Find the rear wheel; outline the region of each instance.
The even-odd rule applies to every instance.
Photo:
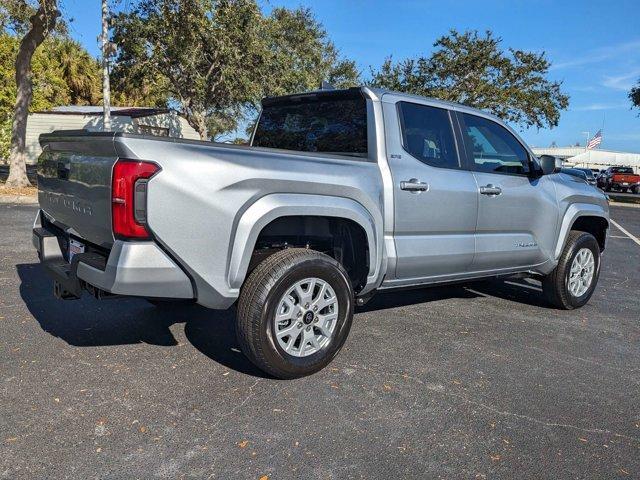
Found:
[[[587,303],[594,291],[598,281],[600,266],[600,249],[597,241],[593,235],[585,232],[571,231],[557,266],[552,272],[543,279],[543,290],[548,300],[556,307],[569,310],[580,307]]]
[[[278,378],[296,378],[311,374],[325,367],[340,351],[349,333],[353,315],[353,291],[348,275],[340,263],[328,256],[316,251],[305,249],[287,249],[273,254],[258,265],[250,275],[243,286],[238,304],[237,335],[242,351],[260,369]]]

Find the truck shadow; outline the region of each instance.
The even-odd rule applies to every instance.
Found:
[[[52,282],[38,263],[16,265],[20,281],[20,294],[28,309],[44,331],[63,340],[70,345],[82,347],[125,345],[143,343],[165,347],[178,346],[178,341],[171,330],[172,325],[183,323],[186,339],[198,350],[211,359],[231,369],[254,376],[265,377],[264,373],[259,370],[240,352],[235,333],[235,308],[224,311],[215,311],[193,304],[177,304],[155,307],[143,299],[124,298],[109,300],[96,300],[87,293],[79,300],[60,301],[53,296]]]
[[[126,345],[141,343],[169,347],[178,345],[178,341],[171,330],[172,325],[183,323],[186,339],[199,351],[212,360],[234,370],[253,376],[262,377],[267,376],[251,364],[239,349],[235,333],[235,307],[225,311],[215,311],[193,304],[172,304],[156,307],[141,299],[96,300],[87,293],[80,300],[61,301],[54,298],[51,281],[38,263],[16,265],[20,281],[20,294],[30,312],[44,331],[63,340],[70,345],[81,347]],[[518,280],[513,282],[488,281],[462,285],[416,289],[379,294],[366,305],[357,309],[356,313],[400,307],[456,298],[465,299],[487,296],[497,297],[536,306],[547,306],[540,293],[532,291],[532,286],[519,286],[516,282],[525,282]]]

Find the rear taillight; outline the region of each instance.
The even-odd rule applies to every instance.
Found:
[[[148,179],[160,170],[159,166],[151,162],[128,160],[118,160],[113,167],[112,192],[112,221],[114,237],[122,239],[148,239],[150,234],[147,228],[147,220],[146,203]]]

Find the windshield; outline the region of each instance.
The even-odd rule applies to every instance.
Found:
[[[562,168],[561,171],[563,173],[587,180],[587,173],[580,169],[570,168]]]
[[[367,138],[367,116],[366,99],[358,92],[344,91],[338,92],[269,100],[265,102],[253,139],[252,146],[311,152],[320,152],[364,157],[368,155]]]
[[[633,172],[632,168],[628,167],[619,167],[615,168],[612,168],[612,173],[627,174],[633,174]]]
[[[594,174],[592,170],[587,168],[580,168],[579,170],[584,172],[588,178],[594,178]]]

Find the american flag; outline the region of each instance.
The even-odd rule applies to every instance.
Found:
[[[587,145],[587,149],[593,149],[598,147],[602,141],[602,132],[600,129],[594,136],[593,138],[588,141]]]

